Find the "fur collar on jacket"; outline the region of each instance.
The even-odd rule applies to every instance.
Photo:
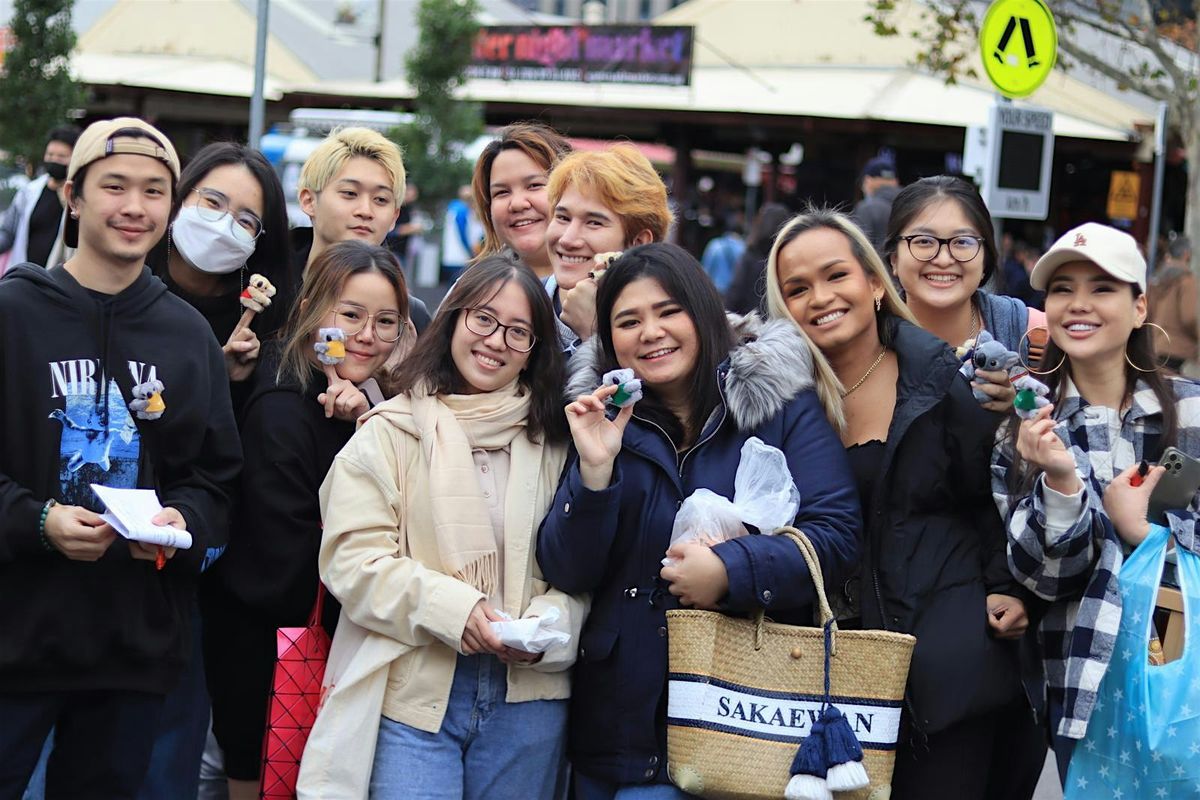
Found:
[[[734,330],[736,345],[723,365],[724,393],[730,414],[740,430],[751,431],[773,418],[800,392],[813,387],[813,367],[810,346],[788,320],[762,320],[754,313],[743,317],[730,313],[729,320]],[[604,370],[602,366],[603,353],[596,335],[580,346],[568,362],[568,378],[564,393],[568,402],[599,387]]]

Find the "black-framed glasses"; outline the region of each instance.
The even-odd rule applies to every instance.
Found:
[[[939,238],[924,233],[898,237],[905,242],[912,257],[920,261],[929,262],[936,258],[944,245],[947,249],[950,255],[955,261],[962,262],[970,261],[978,255],[981,249],[984,239],[973,235],[961,235],[949,238]]]
[[[205,187],[198,187],[193,190],[201,196],[196,207],[201,218],[214,222],[219,221],[228,213],[236,223],[231,230],[235,237],[247,242],[256,240],[263,233],[263,223],[258,216],[247,210],[235,212],[230,208],[230,200],[228,196],[217,190]]]
[[[504,329],[503,339],[508,348],[521,353],[529,352],[537,342],[537,337],[525,327],[505,325],[488,312],[481,309],[466,308],[464,312],[464,321],[468,330],[477,335],[486,337],[491,335],[498,329]]]
[[[341,328],[348,337],[356,336],[364,330],[368,324],[373,324],[374,336],[387,343],[392,343],[398,340],[403,332],[407,321],[396,311],[384,310],[374,314],[368,313],[365,308],[356,304],[343,302],[338,304],[333,310],[336,327]]]

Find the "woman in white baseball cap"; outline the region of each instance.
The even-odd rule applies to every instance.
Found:
[[[1085,737],[1098,702],[1100,679],[1108,670],[1121,615],[1118,580],[1122,562],[1152,531],[1146,513],[1150,495],[1165,470],[1160,465],[1147,470],[1169,445],[1200,457],[1200,384],[1164,375],[1147,320],[1146,265],[1133,237],[1106,225],[1087,223],[1065,233],[1037,263],[1030,276],[1032,287],[1045,291],[1049,340],[1038,375],[1049,387],[1054,403],[1039,410],[1031,420],[1009,422],[1009,437],[993,454],[993,493],[1007,521],[1010,570],[1026,587],[1050,603],[1039,625],[1050,731],[1063,781],[1075,743]],[[1198,504],[1194,499],[1188,508],[1166,512],[1169,527],[1183,547],[1195,541]]]

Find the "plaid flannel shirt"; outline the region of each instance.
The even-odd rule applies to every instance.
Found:
[[[1074,522],[1064,531],[1047,533],[1046,492],[1042,476],[1038,476],[1031,495],[1010,497],[1006,477],[1013,458],[1002,425],[992,459],[993,498],[1007,523],[1009,565],[1014,576],[1033,593],[1051,603],[1039,626],[1038,641],[1043,657],[1048,688],[1062,692],[1064,715],[1057,732],[1067,738],[1082,739],[1097,698],[1097,691],[1111,659],[1121,617],[1121,598],[1117,580],[1126,550],[1103,508],[1103,492],[1117,474],[1144,459],[1146,438],[1161,433],[1161,408],[1152,390],[1142,380],[1137,383],[1130,408],[1123,415],[1105,407],[1088,405],[1068,379],[1055,410],[1056,431],[1074,457],[1083,488],[1083,501]],[[1182,379],[1168,380],[1177,400],[1179,432],[1175,447],[1200,458],[1200,383]],[[1196,531],[1200,510],[1200,493],[1188,509],[1168,514],[1171,531],[1179,544],[1198,554]]]

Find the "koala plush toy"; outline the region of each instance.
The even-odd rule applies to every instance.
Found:
[[[1008,349],[984,329],[979,334],[972,349],[967,353],[966,358],[959,371],[970,381],[974,380],[976,370],[1008,372],[1019,364],[1019,358],[1017,353]],[[984,403],[993,399],[978,389],[973,389],[973,395],[977,401]]]
[[[992,371],[1005,371],[1017,393],[1014,399],[1014,407],[1017,415],[1023,419],[1031,419],[1039,409],[1049,404],[1049,389],[1021,366],[1018,354],[1009,350],[986,331],[981,331],[972,349],[968,351],[959,372],[971,382],[977,370]],[[978,389],[973,389],[973,395],[978,402],[983,403],[990,401],[990,397]]]

